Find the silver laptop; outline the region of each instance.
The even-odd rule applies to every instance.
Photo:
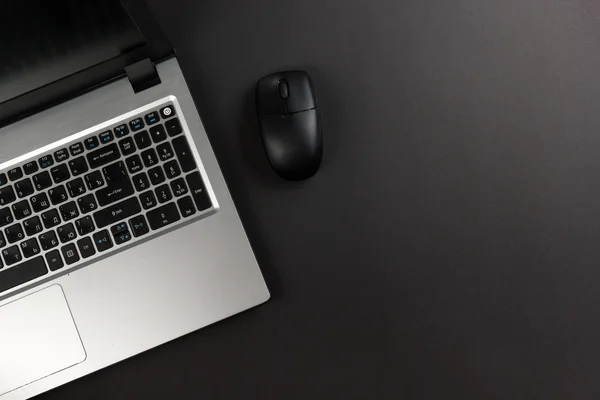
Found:
[[[3,64],[0,70],[0,288],[0,400],[28,398],[267,301],[269,294],[172,48],[142,1],[102,1],[102,11],[87,2],[63,1],[13,5],[13,16],[26,11],[29,18],[0,28],[10,32],[13,43],[2,42]]]

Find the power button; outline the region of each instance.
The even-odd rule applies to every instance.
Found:
[[[165,119],[171,117],[175,115],[175,110],[173,106],[170,105],[165,107],[160,110],[160,113],[163,119]]]

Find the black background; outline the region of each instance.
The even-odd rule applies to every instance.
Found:
[[[597,399],[600,395],[600,90],[600,3],[594,0],[430,0],[426,1],[242,0],[151,0],[150,5],[172,42],[274,297],[267,304],[106,369],[46,394],[43,399],[187,398],[220,399]],[[291,68],[306,69],[314,79],[322,109],[325,143],[324,162],[318,176],[302,183],[283,182],[271,171],[259,141],[252,97],[255,82],[265,74]]]

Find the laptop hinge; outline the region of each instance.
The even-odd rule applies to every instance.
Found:
[[[161,81],[155,67],[149,57],[145,59],[125,67],[125,71],[129,79],[135,94],[161,83]]]

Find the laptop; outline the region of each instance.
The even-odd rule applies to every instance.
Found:
[[[142,0],[105,0],[100,3],[64,0],[60,1],[26,1],[4,6],[3,14],[10,17],[0,28],[4,40],[0,45],[3,60],[0,71],[0,400],[29,398],[267,301],[269,293],[173,50]]]

